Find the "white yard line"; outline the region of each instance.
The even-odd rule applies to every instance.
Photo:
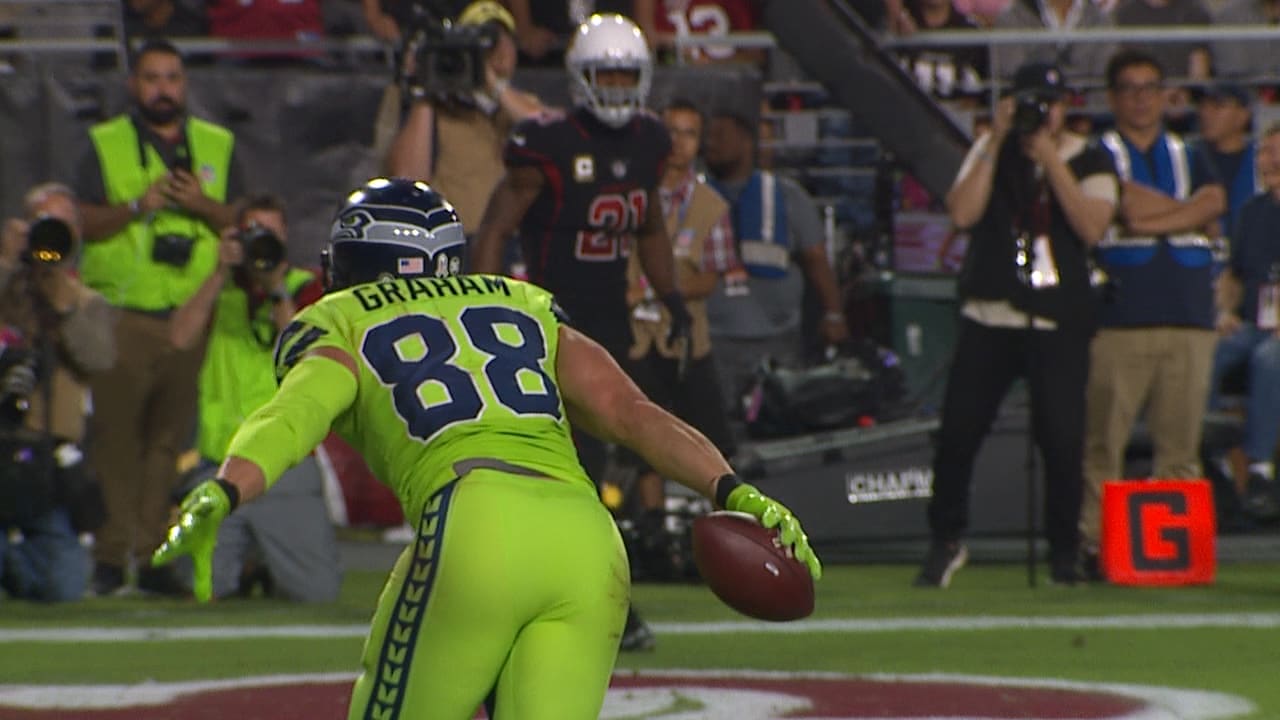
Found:
[[[949,683],[1005,687],[1060,689],[1125,696],[1143,701],[1146,706],[1106,720],[1223,720],[1255,713],[1257,707],[1247,699],[1223,693],[1136,684],[1087,683],[1048,678],[1015,678],[939,673],[913,675],[895,674],[852,675],[824,672],[656,669],[614,673],[622,683],[607,696],[601,719],[647,717],[690,718],[696,715],[638,712],[642,704],[657,709],[672,706],[677,696],[687,702],[693,696],[704,705],[695,717],[742,720],[790,716],[792,711],[810,707],[805,696],[774,693],[765,699],[748,686],[698,689],[698,679],[777,680],[800,680],[813,679],[856,682]],[[320,673],[164,683],[150,681],[136,684],[68,685],[0,685],[0,707],[39,709],[102,709],[166,705],[192,693],[303,684],[345,684],[355,679],[355,673]],[[672,687],[627,688],[626,677],[672,678]],[[786,701],[774,709],[758,707],[761,699]],[[965,716],[964,720],[985,720],[976,716]],[[959,716],[949,715],[946,720],[962,720]],[[859,720],[876,720],[860,714]],[[895,720],[892,715],[880,720]]]
[[[1089,616],[995,616],[808,620],[785,623],[746,621],[654,623],[651,627],[656,633],[664,635],[701,635],[735,633],[775,634],[818,633],[868,633],[914,631],[974,631],[1004,629],[1131,629],[1246,628],[1263,629],[1280,627],[1280,613],[1216,613],[1212,614],[1156,614]],[[305,625],[178,627],[82,627],[78,628],[0,629],[0,643],[25,642],[135,642],[207,639],[294,638],[360,638],[367,633],[368,625]]]

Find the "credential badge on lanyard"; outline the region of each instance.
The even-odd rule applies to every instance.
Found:
[[[1273,264],[1266,281],[1260,284],[1258,292],[1257,307],[1257,328],[1274,331],[1280,324],[1280,263]]]

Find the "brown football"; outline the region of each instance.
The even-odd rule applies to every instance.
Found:
[[[764,529],[753,516],[743,513],[720,511],[696,518],[693,525],[693,550],[695,562],[702,577],[716,596],[740,613],[758,619],[773,621],[790,621],[810,616],[814,608],[814,584],[806,567],[789,556],[777,542],[777,529]]]

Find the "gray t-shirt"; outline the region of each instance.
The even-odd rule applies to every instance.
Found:
[[[798,328],[801,320],[804,281],[802,268],[798,265],[797,255],[804,249],[823,243],[822,222],[813,200],[799,184],[788,178],[778,176],[787,218],[787,240],[793,262],[781,278],[749,277],[746,294],[727,294],[725,282],[721,281],[706,302],[711,336],[740,339],[759,339],[773,337]],[[728,201],[734,202],[747,182],[743,181],[720,185]]]

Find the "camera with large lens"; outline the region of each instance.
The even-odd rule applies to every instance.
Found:
[[[1013,130],[1020,135],[1029,135],[1043,127],[1049,115],[1051,100],[1047,98],[1041,93],[1032,91],[1015,94],[1015,106],[1012,123]]]
[[[31,224],[28,233],[27,251],[24,257],[28,262],[43,264],[58,264],[69,258],[74,250],[74,234],[72,228],[63,220],[50,216],[41,216]]]
[[[489,52],[497,42],[497,31],[491,26],[456,25],[446,20],[447,13],[441,11],[439,1],[418,0],[411,4],[409,23],[411,40],[409,46],[414,55],[415,73],[411,83],[427,97],[441,101],[468,102],[475,91],[486,85],[485,63]]]
[[[285,258],[286,250],[283,242],[271,229],[256,223],[251,223],[235,236],[243,247],[246,266],[260,272],[269,272],[276,269]]]

